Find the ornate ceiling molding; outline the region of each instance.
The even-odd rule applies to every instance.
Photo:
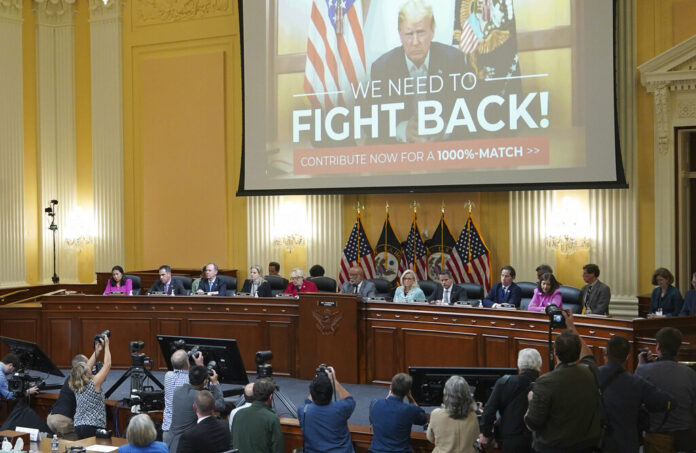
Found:
[[[0,19],[18,20],[21,21],[22,17],[22,0],[0,0]]]
[[[89,0],[90,22],[101,21],[107,21],[121,18],[122,14],[122,3],[118,0]]]
[[[73,24],[73,17],[75,0],[34,0],[36,5],[36,11],[37,23],[41,25],[51,25],[60,26]]]
[[[177,22],[188,20],[227,15],[232,13],[229,0],[134,0],[134,20],[136,25],[139,26]]]

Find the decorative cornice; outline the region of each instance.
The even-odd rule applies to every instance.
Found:
[[[169,23],[202,18],[218,16],[223,16],[231,13],[230,0],[134,0],[134,22],[138,26]]]
[[[667,155],[669,141],[668,126],[668,114],[669,108],[668,101],[669,91],[666,83],[656,83],[651,84],[654,97],[654,110],[656,130],[657,145],[659,153],[663,155]]]
[[[122,14],[122,3],[118,0],[89,0],[90,22],[101,21],[107,21],[121,18]]]
[[[77,0],[34,0],[36,4],[37,23],[41,25],[54,25],[58,26],[71,25],[73,24],[73,14],[74,10],[73,6]]]
[[[20,21],[22,20],[22,0],[0,0],[0,18],[5,19]]]
[[[652,73],[665,73],[677,68],[683,63],[690,60],[696,56],[696,34],[684,41],[638,66],[638,69],[641,73],[641,81],[644,86],[646,84],[645,75]]]

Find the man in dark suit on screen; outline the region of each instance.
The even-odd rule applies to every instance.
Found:
[[[217,453],[225,451],[229,449],[230,441],[230,432],[226,424],[215,417],[214,413],[216,402],[212,394],[206,390],[202,390],[195,396],[194,407],[197,417],[197,424],[188,430],[182,435],[178,445],[177,453]]]
[[[455,47],[432,41],[434,36],[435,22],[431,6],[421,0],[409,0],[400,9],[398,19],[398,29],[402,46],[397,47],[378,58],[373,64],[371,70],[371,81],[380,81],[381,97],[373,99],[382,105],[403,102],[404,108],[396,111],[396,131],[390,131],[389,118],[390,112],[382,111],[380,118],[380,141],[391,142],[420,142],[428,140],[439,140],[449,138],[444,129],[440,134],[418,135],[418,102],[426,100],[439,102],[442,107],[441,116],[445,125],[449,119],[455,98],[464,97],[470,111],[475,111],[478,103],[471,99],[471,92],[462,88],[462,77],[467,88],[473,88],[476,82],[472,67],[467,62],[464,54]],[[455,82],[458,89],[452,88]]]

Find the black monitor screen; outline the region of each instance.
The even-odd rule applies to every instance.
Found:
[[[517,374],[517,368],[489,368],[467,367],[409,367],[409,373],[413,379],[412,394],[417,403],[422,406],[438,406],[442,404],[443,389],[447,380],[454,375],[462,376],[471,388],[475,401],[485,404],[488,399],[497,380],[502,376]]]
[[[216,363],[215,369],[219,377],[219,381],[223,383],[230,384],[246,385],[249,381],[243,363],[236,340],[232,339],[206,338],[178,336],[157,335],[157,339],[169,370],[173,369],[171,362],[171,354],[178,349],[182,349],[190,351],[196,348],[203,353],[204,362],[207,366],[213,359]]]
[[[19,357],[22,369],[41,372],[61,377],[65,377],[64,375],[51,360],[41,349],[37,344],[27,341],[6,337],[0,337],[0,338],[12,352]]]

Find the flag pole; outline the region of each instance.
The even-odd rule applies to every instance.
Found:
[[[384,260],[385,266],[387,265],[388,261],[388,257],[387,246],[389,242],[388,237],[388,230],[385,224],[385,232],[384,253]],[[388,200],[385,207],[386,211],[386,222],[388,226],[389,224],[389,206]]]
[[[441,259],[441,265],[439,269],[444,270],[445,266],[444,249],[444,223],[445,203],[443,199],[441,206],[441,219],[440,223],[441,237],[440,235],[441,243],[441,247],[440,251]]]
[[[471,230],[472,220],[471,222],[472,214],[472,210],[474,203],[470,200],[465,201],[465,205],[468,209],[468,216],[466,224],[467,236],[467,247],[468,251],[467,262],[467,273],[471,274]]]
[[[416,232],[415,230],[416,226],[417,214],[417,208],[418,204],[415,199],[411,204],[413,210],[413,214],[412,223],[414,236],[413,240],[412,260],[413,260],[412,265],[412,269],[416,272],[416,243],[415,236]]]
[[[361,236],[360,234],[362,226],[361,219],[361,214],[360,216],[361,209],[364,209],[364,205],[361,205],[360,201],[355,201],[354,207],[357,212],[357,217],[356,221],[357,225],[357,263],[360,267],[361,261],[360,250],[360,242]]]

